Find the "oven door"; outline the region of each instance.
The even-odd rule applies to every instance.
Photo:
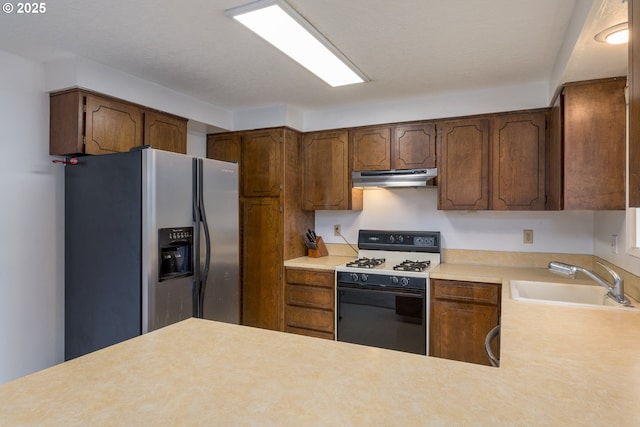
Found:
[[[340,341],[426,355],[426,299],[424,290],[409,289],[395,290],[354,287],[345,284],[337,283],[337,340]]]

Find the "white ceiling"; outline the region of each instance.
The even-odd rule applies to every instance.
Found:
[[[442,93],[552,80],[557,61],[571,36],[569,30],[576,0],[289,0],[291,4],[363,71],[372,80],[365,84],[331,88],[224,14],[224,10],[247,3],[251,0],[54,0],[46,3],[48,11],[40,15],[1,14],[0,19],[0,49],[44,62],[72,56],[84,57],[203,100],[229,111],[284,104],[303,110],[327,109],[338,106],[425,96]],[[594,4],[577,42],[570,45],[571,60],[560,78],[567,81],[626,74],[626,46],[607,46],[593,41],[593,35],[607,26],[626,21],[626,3],[621,0],[577,0]]]

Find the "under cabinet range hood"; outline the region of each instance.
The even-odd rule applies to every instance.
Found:
[[[352,186],[357,188],[376,187],[420,187],[433,186],[433,183],[426,183],[437,176],[437,168],[424,168],[422,169],[392,170],[380,171],[356,171],[352,172]]]

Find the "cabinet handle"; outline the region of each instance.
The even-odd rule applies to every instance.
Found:
[[[489,331],[490,332],[486,335],[485,342],[485,349],[487,356],[488,356],[492,366],[499,367],[499,360],[493,353],[490,346],[492,341],[500,332],[500,325],[497,325]]]

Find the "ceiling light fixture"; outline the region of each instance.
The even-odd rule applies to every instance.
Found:
[[[280,0],[260,0],[249,4],[226,10],[225,15],[233,18],[244,25],[333,87],[365,82],[367,78],[334,46],[302,16],[284,1]]]
[[[608,28],[604,30],[599,33],[594,37],[596,41],[603,42],[611,44],[622,44],[628,42],[629,36],[628,23],[625,22]]]

